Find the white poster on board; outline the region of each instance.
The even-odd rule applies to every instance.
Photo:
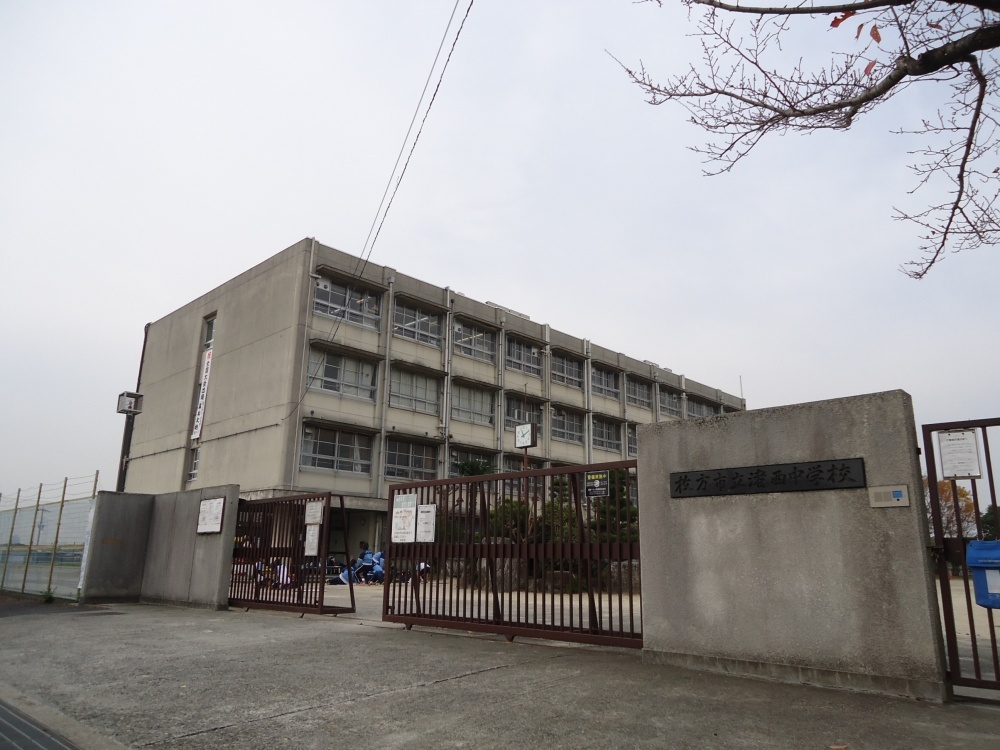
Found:
[[[212,361],[213,350],[209,349],[204,352],[202,366],[202,372],[198,398],[191,436],[192,441],[200,438],[203,426],[208,385]]]
[[[416,530],[416,543],[430,543],[435,541],[435,529],[436,505],[421,505],[417,507]]]
[[[305,518],[305,522],[307,525],[314,524],[321,524],[323,520],[324,501],[311,501],[306,504]]]
[[[311,524],[306,527],[305,545],[304,556],[317,556],[319,553],[320,525]]]
[[[390,539],[392,543],[414,543],[416,536],[417,494],[398,495],[393,498],[393,513],[391,525]]]
[[[942,472],[942,478],[946,480],[955,479],[981,478],[978,443],[975,430],[950,430],[937,433],[941,458]]]
[[[222,521],[225,498],[220,498],[203,499],[200,504],[197,532],[198,534],[213,533],[221,533],[222,529]]]

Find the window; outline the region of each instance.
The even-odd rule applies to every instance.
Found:
[[[504,493],[506,497],[523,498],[544,498],[546,477],[540,476],[526,479],[509,479],[504,481]],[[523,455],[504,455],[503,460],[503,472],[508,473],[525,471],[524,459]],[[527,470],[544,469],[544,461],[529,458]]]
[[[661,413],[678,418],[682,418],[681,409],[681,397],[679,393],[661,388],[659,394],[660,409]]]
[[[628,403],[650,409],[652,408],[652,387],[650,383],[628,377],[626,379],[626,398]]]
[[[206,318],[204,322],[203,341],[203,350],[213,349],[214,337],[214,331],[216,319],[214,315]]]
[[[332,317],[339,318],[351,323],[378,330],[380,326],[380,309],[381,293],[368,290],[322,277],[316,280],[314,303],[314,312]]]
[[[487,362],[495,362],[496,344],[496,333],[466,322],[456,322],[455,327],[454,350],[455,352]]]
[[[637,425],[627,425],[627,447],[629,456],[637,456],[638,452],[637,429]]]
[[[599,448],[615,452],[620,452],[621,448],[619,425],[615,423],[595,418],[593,420],[593,446]]]
[[[584,415],[579,413],[565,411],[557,408],[553,413],[552,422],[552,439],[584,444]]]
[[[503,459],[503,470],[505,473],[512,472],[520,472],[525,470],[523,455],[505,455]],[[531,459],[529,457],[528,470],[544,469],[544,461]],[[545,480],[539,476],[538,480]]]
[[[436,446],[408,442],[388,438],[386,446],[386,477],[392,477],[419,480],[428,480],[436,478],[437,468],[437,450]]]
[[[353,357],[311,349],[309,355],[307,382],[308,388],[316,388],[339,393],[343,395],[370,400],[375,400],[376,384],[376,363],[359,360]]]
[[[512,429],[519,424],[534,423],[537,427],[538,435],[542,435],[542,413],[541,404],[528,401],[520,396],[508,394],[505,399],[505,429]]]
[[[538,347],[525,341],[508,336],[506,340],[506,365],[507,369],[520,371],[530,375],[541,377],[541,355]]]
[[[439,414],[439,383],[437,379],[416,373],[392,368],[390,382],[390,405],[396,407],[409,410],[433,414]]]
[[[452,449],[450,459],[449,476],[454,477],[461,476],[462,465],[474,462],[481,465],[479,468],[488,468],[487,473],[493,473],[495,464],[495,456],[489,454],[457,449]]]
[[[687,404],[687,417],[692,418],[705,417],[715,415],[720,413],[720,407],[717,405],[699,401],[689,398]]]
[[[614,371],[596,367],[592,367],[592,393],[602,395],[612,398],[619,398],[620,394],[618,379],[619,374]]]
[[[486,425],[494,424],[495,415],[494,406],[494,392],[456,385],[452,389],[452,396],[451,417],[456,420]]]
[[[200,447],[194,447],[190,449],[189,456],[189,470],[187,474],[187,481],[190,482],[197,478],[198,474],[200,459]]]
[[[426,311],[402,301],[396,301],[394,315],[394,331],[396,335],[441,348],[441,318],[439,314]]]
[[[554,352],[551,358],[551,378],[552,382],[562,383],[569,386],[581,389],[583,388],[583,362]]]
[[[370,436],[310,425],[304,426],[300,464],[304,467],[311,467],[341,471],[371,474],[372,441]]]

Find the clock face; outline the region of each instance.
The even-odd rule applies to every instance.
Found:
[[[533,434],[532,425],[530,424],[517,425],[515,428],[515,447],[519,448],[532,447],[533,445]]]

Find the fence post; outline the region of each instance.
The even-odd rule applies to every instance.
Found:
[[[5,582],[7,569],[10,555],[10,550],[12,543],[13,533],[15,527],[21,489],[19,488],[16,495],[14,510],[6,550],[2,575],[0,575],[0,589],[5,588]]]
[[[34,534],[37,522],[37,518],[42,494],[43,484],[40,483],[36,500],[31,531],[29,538],[28,546],[26,554],[24,571],[22,577],[22,584],[20,593],[24,594],[28,569],[30,564],[30,558],[34,541]]]
[[[56,528],[52,550],[49,571],[47,588],[50,592],[52,589],[52,580],[58,547],[59,534],[61,529],[61,520],[63,513],[66,496],[68,481],[67,476],[64,481],[59,510],[56,524]]]

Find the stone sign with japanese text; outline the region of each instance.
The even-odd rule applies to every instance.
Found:
[[[670,497],[677,498],[821,490],[866,488],[864,458],[854,458],[732,468],[676,472],[670,473]]]

